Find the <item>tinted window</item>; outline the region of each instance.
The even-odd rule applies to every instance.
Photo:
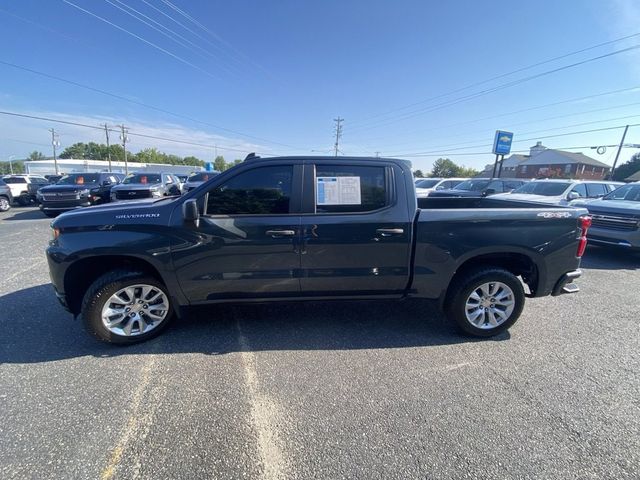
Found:
[[[385,182],[385,168],[380,166],[375,166],[317,165],[316,170],[316,213],[349,213],[373,211],[384,207],[387,203],[387,198]]]
[[[524,184],[512,192],[515,193],[520,193],[536,195],[551,196],[556,196],[564,194],[562,193],[572,184],[569,182],[555,182],[535,181]]]
[[[99,174],[71,174],[62,177],[57,183],[59,185],[86,185],[97,184],[99,180],[100,176]]]
[[[208,195],[206,215],[228,215],[251,214],[255,215],[284,214],[289,213],[293,166],[273,166],[253,169],[237,175],[223,184],[210,191]]]
[[[604,197],[604,200],[620,200],[633,201],[640,202],[640,184],[631,184],[629,185],[621,186],[609,194]]]
[[[588,196],[590,197],[594,197],[603,196],[608,193],[605,184],[601,184],[597,183],[599,184],[586,184]]]
[[[493,189],[495,193],[500,193],[504,192],[503,183],[502,181],[492,181],[487,187],[487,189]]]
[[[4,180],[6,184],[23,184],[27,183],[26,179],[23,177],[7,177],[9,178],[5,178]]]
[[[138,174],[132,174],[126,177],[122,183],[127,184],[150,184],[161,183],[161,174],[152,174],[140,173]]]
[[[488,180],[467,180],[455,186],[455,190],[476,191],[481,191],[485,189],[489,185],[490,181]]]
[[[435,186],[439,181],[440,180],[434,179],[429,179],[425,180],[421,180],[415,185],[419,188],[431,188]]]
[[[570,191],[578,193],[581,197],[587,197],[587,193],[586,189],[585,184],[579,184],[577,185]]]
[[[207,181],[215,176],[219,174],[219,172],[199,172],[190,175],[187,180],[189,182],[193,182],[200,181],[204,182]]]
[[[516,181],[504,181],[505,190],[512,190],[517,188],[522,185],[522,182]]]

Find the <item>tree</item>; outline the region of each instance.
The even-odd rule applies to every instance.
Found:
[[[4,161],[0,162],[0,174],[3,175],[12,173],[16,174],[20,174],[25,172],[24,161],[20,160],[15,160],[10,163],[9,161]]]
[[[194,156],[188,156],[183,159],[183,163],[186,165],[197,166],[203,167],[206,163],[204,161]]]
[[[36,151],[34,151],[29,154],[28,159],[32,161],[41,160],[45,158],[45,156],[42,152]]]
[[[415,178],[424,178],[424,176],[423,172],[419,169],[417,170],[415,170],[413,174]]]
[[[236,159],[233,161],[233,165],[237,165],[243,162],[243,160],[241,159]]]
[[[227,170],[228,166],[225,161],[223,156],[217,156],[214,161],[214,169],[221,172]]]
[[[454,177],[473,177],[478,174],[478,171],[472,168],[457,165],[456,163],[446,158],[440,158],[434,162],[434,164],[430,176],[435,177],[447,178]]]
[[[615,171],[612,180],[618,181],[622,181],[640,170],[640,153],[637,153],[632,156],[630,160],[618,166]]]
[[[478,175],[479,171],[473,168],[469,167],[465,167],[461,166],[458,172],[457,177],[470,178],[474,177]]]

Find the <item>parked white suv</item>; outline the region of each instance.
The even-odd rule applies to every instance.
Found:
[[[567,179],[543,179],[541,180],[534,180],[525,184],[509,193],[495,195],[491,198],[502,198],[510,200],[523,200],[532,201],[556,205],[567,205],[573,200],[589,198],[599,198],[609,193],[625,183],[620,182],[606,181],[573,180]]]
[[[49,185],[49,181],[44,177],[36,175],[23,174],[25,175],[10,175],[3,177],[3,181],[7,184],[11,191],[14,201],[23,206],[36,201],[37,190],[45,186]]]
[[[416,179],[415,183],[416,189],[416,196],[419,198],[427,197],[429,193],[436,190],[451,189],[462,182],[468,180],[468,178],[424,178],[422,179]]]

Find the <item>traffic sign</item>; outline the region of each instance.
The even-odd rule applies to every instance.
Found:
[[[511,132],[497,130],[495,135],[493,147],[493,153],[497,155],[505,155],[510,153],[511,146],[513,138],[513,133]]]

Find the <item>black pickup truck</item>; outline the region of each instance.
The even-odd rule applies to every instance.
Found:
[[[467,334],[485,337],[507,330],[521,314],[526,296],[536,297],[574,292],[590,220],[587,210],[484,198],[427,198],[417,201],[409,162],[394,159],[334,157],[286,157],[263,159],[254,156],[181,197],[102,205],[65,213],[52,222],[52,239],[46,253],[57,298],[72,314],[80,316],[89,332],[105,342],[132,343],[156,336],[174,316],[181,317],[188,306],[220,302],[402,298],[436,299],[451,320]]]

